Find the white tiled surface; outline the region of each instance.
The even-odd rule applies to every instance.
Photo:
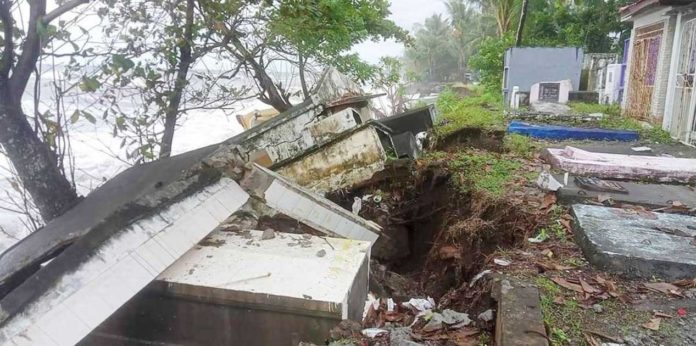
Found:
[[[330,234],[335,234],[350,239],[370,241],[372,244],[376,241],[379,235],[366,227],[352,218],[347,216],[343,213],[332,209],[328,204],[318,202],[316,198],[310,198],[307,193],[303,193],[295,189],[290,188],[281,181],[276,179],[265,192],[265,199],[267,204],[271,207],[289,216],[297,219],[320,231]]]
[[[234,232],[216,231],[209,236],[212,242],[221,245],[197,246],[190,250],[156,279],[174,284],[181,284],[255,293],[264,296],[268,294],[277,296],[304,299],[309,295],[312,300],[341,304],[347,315],[346,300],[355,281],[367,283],[367,271],[362,273],[366,277],[358,278],[357,276],[363,263],[369,260],[370,242],[356,240],[332,238],[308,237],[298,234],[277,233],[274,239],[261,240],[262,231],[252,231],[249,237]],[[325,251],[324,257],[317,256],[317,251]]]
[[[97,250],[97,254],[84,263],[71,274],[65,275],[54,289],[38,299],[22,313],[14,317],[0,331],[0,344],[14,343],[20,345],[74,345],[146,285],[247,201],[249,195],[232,180],[224,178],[219,182],[179,202],[162,212],[165,217],[157,215],[147,220],[138,221],[106,242]]]

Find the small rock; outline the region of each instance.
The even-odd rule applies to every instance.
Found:
[[[389,345],[408,346],[419,346],[423,344],[412,341],[411,332],[411,328],[407,327],[399,327],[401,328],[396,328],[390,331]]]
[[[326,251],[324,249],[322,249],[320,250],[316,253],[317,258],[318,257],[324,257],[326,255]]]
[[[493,320],[494,317],[492,309],[489,309],[480,314],[478,316],[479,319],[485,322],[489,322]]]
[[[603,306],[599,304],[594,304],[592,307],[595,313],[599,314],[603,312]]]
[[[264,231],[261,238],[263,240],[267,240],[275,238],[275,234],[274,230],[269,228],[269,229],[264,230]]]
[[[511,261],[503,259],[499,259],[497,258],[493,260],[496,265],[503,266],[509,266],[511,263]]]

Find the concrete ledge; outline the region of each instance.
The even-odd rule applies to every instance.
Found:
[[[498,306],[495,337],[497,346],[547,346],[548,342],[542,314],[539,292],[537,288],[531,285],[524,284],[513,279],[502,276],[497,280],[493,289],[493,296],[498,302]]]
[[[689,207],[696,207],[696,193],[687,186],[660,184],[652,184],[632,182],[619,182],[629,193],[618,193],[591,191],[583,188],[576,184],[573,175],[568,178],[568,184],[557,192],[558,200],[562,203],[567,204],[580,203],[590,200],[597,200],[599,195],[607,195],[612,198],[615,202],[640,205],[652,208],[670,207],[672,201],[678,201]],[[557,181],[563,182],[563,175],[554,175]]]

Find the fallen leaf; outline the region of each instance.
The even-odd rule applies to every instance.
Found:
[[[582,279],[580,279],[580,283],[583,290],[584,291],[590,294],[597,293],[601,292],[600,291],[594,287],[592,286]]]
[[[560,224],[564,226],[564,227],[568,232],[572,232],[572,227],[570,221],[565,219],[562,219],[558,220]]]
[[[686,308],[679,308],[677,311],[678,316],[682,317],[686,316],[687,312]]]
[[[593,336],[587,333],[583,333],[584,338],[588,345],[593,346],[601,346],[601,343]]]
[[[672,282],[672,284],[680,287],[691,288],[696,288],[696,279],[681,279],[683,280],[679,280]]]
[[[676,286],[672,284],[668,283],[645,283],[643,284],[647,289],[651,290],[669,295],[671,294],[674,295],[681,296],[681,294],[680,289]]]
[[[661,311],[654,311],[654,317],[669,318],[673,318],[674,316],[660,312]]]
[[[541,254],[549,258],[551,258],[553,257],[553,253],[552,250],[548,249],[545,249],[541,251]]]
[[[641,325],[644,327],[644,328],[655,331],[659,330],[660,325],[661,321],[661,318],[657,317],[658,318],[653,318],[649,321]]]
[[[453,246],[441,246],[439,250],[439,254],[441,259],[461,259],[461,254],[458,248],[457,248]]]
[[[567,289],[572,290],[579,293],[583,293],[584,292],[583,288],[579,285],[571,283],[564,279],[559,277],[553,277],[551,280],[555,283]]]
[[[569,270],[574,268],[570,266],[565,266],[557,264],[553,264],[553,269],[560,271]]]
[[[541,209],[549,209],[552,205],[556,203],[557,198],[554,192],[548,192],[544,197],[542,202]]]
[[[560,305],[565,305],[565,299],[561,296],[556,296],[553,301],[555,304]]]

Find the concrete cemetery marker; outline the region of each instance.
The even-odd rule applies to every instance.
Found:
[[[539,100],[545,102],[559,102],[560,92],[560,87],[561,89],[560,83],[540,83],[539,88]]]
[[[564,104],[568,102],[570,91],[574,89],[570,80],[562,80],[560,81],[553,81],[541,82],[533,84],[530,91],[530,104],[547,102],[548,103],[559,103]]]

